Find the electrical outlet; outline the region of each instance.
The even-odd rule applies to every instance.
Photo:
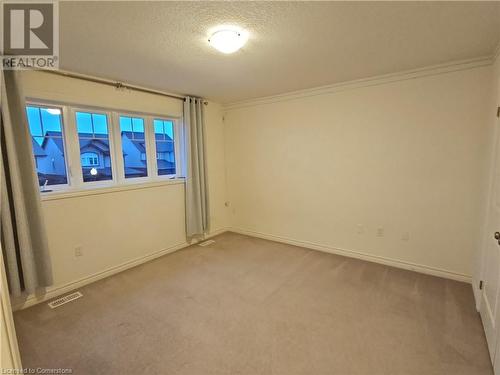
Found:
[[[402,240],[405,241],[409,241],[410,239],[410,233],[408,232],[404,232],[401,237]]]
[[[384,237],[384,228],[381,226],[377,228],[377,237]]]
[[[363,234],[364,232],[364,228],[362,224],[357,224],[357,228],[356,230],[357,234]]]
[[[75,249],[75,257],[79,257],[83,256],[83,247],[81,246],[76,246]]]

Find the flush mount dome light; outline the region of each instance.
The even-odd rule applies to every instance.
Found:
[[[246,32],[240,30],[225,28],[227,29],[221,29],[214,32],[212,34],[208,40],[211,45],[216,49],[221,52],[227,54],[233,53],[240,49],[247,41],[247,37]]]

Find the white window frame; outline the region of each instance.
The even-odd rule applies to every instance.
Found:
[[[171,179],[180,178],[181,174],[180,171],[179,162],[181,159],[181,151],[180,146],[178,140],[178,135],[181,134],[180,129],[180,123],[177,119],[169,117],[163,116],[152,116],[150,120],[151,120],[151,129],[153,133],[151,140],[153,144],[154,154],[154,173],[156,174],[156,178],[163,180],[166,179]],[[154,120],[169,121],[173,122],[173,139],[174,147],[175,169],[176,174],[162,175],[158,175],[158,169],[156,145],[156,140],[154,134]]]
[[[24,111],[26,118],[26,122],[28,126],[28,130],[31,138],[31,132],[29,128],[29,124],[26,112],[28,106],[32,107],[45,108],[53,108],[61,110],[60,118],[61,116],[61,129],[62,139],[64,150],[64,158],[66,174],[67,183],[63,184],[47,185],[47,189],[43,191],[43,185],[39,186],[40,192],[47,193],[53,191],[61,191],[68,190],[71,185],[71,176],[69,160],[69,154],[67,144],[66,125],[65,121],[67,116],[67,113],[64,106],[59,104],[55,104],[47,103],[42,101],[30,100],[31,101],[26,101]],[[37,175],[37,181],[38,179],[38,175],[35,157],[33,153],[33,159],[35,162],[35,172]],[[32,153],[33,151],[31,147]]]
[[[49,196],[61,194],[82,192],[105,188],[117,188],[138,185],[165,183],[169,181],[177,183],[183,182],[186,168],[185,164],[185,150],[186,140],[181,138],[186,137],[182,117],[162,114],[143,113],[143,112],[109,108],[33,98],[26,98],[26,106],[57,108],[61,110],[61,124],[65,154],[66,177],[69,183],[58,185],[47,185],[47,192],[42,192],[42,196]],[[101,114],[106,116],[109,136],[111,163],[113,178],[109,180],[101,181],[83,182],[83,175],[80,152],[80,146],[76,124],[76,112],[81,112]],[[119,116],[135,117],[144,119],[146,152],[148,173],[148,177],[141,177],[125,178],[124,166]],[[173,122],[173,136],[176,173],[168,175],[158,175],[156,153],[156,146],[153,123],[154,119]]]
[[[113,142],[114,138],[114,125],[113,127],[111,112],[91,107],[79,106],[79,107],[70,107],[71,118],[73,122],[72,131],[73,129],[73,138],[71,143],[73,143],[78,147],[73,147],[73,153],[77,152],[77,154],[72,154],[75,161],[74,165],[79,169],[75,172],[76,182],[75,186],[87,188],[94,187],[105,187],[116,184],[118,181],[117,175],[116,154],[115,142]],[[108,137],[109,143],[112,175],[112,179],[100,181],[91,181],[83,182],[83,173],[80,155],[80,145],[76,123],[76,112],[105,115],[108,128]]]

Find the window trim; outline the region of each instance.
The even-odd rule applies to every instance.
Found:
[[[48,185],[46,193],[40,190],[42,197],[49,196],[70,195],[80,192],[86,194],[95,190],[121,190],[136,185],[145,187],[168,181],[180,183],[184,183],[185,179],[183,172],[185,168],[184,163],[186,159],[183,155],[186,141],[177,138],[185,133],[184,128],[184,123],[181,116],[175,116],[114,108],[107,108],[99,106],[32,98],[26,98],[25,106],[53,107],[61,109],[61,122],[65,152],[65,161],[68,184],[60,185]],[[113,180],[83,182],[83,175],[80,157],[80,146],[76,124],[76,112],[96,113],[105,115],[107,120],[110,146],[111,164]],[[125,178],[122,150],[121,133],[119,121],[119,115],[144,118],[148,172],[148,177]],[[155,156],[156,151],[156,145],[154,136],[153,119],[158,119],[172,121],[174,125],[174,151],[176,166],[176,174],[158,176]]]

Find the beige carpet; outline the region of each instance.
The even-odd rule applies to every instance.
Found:
[[[206,247],[193,246],[82,288],[83,298],[53,310],[42,304],[16,313],[15,317],[23,361],[26,367],[72,368],[75,374],[190,374],[340,374],[480,375],[492,373],[481,322],[475,309],[470,285],[329,254],[230,233],[215,237],[216,244]]]

